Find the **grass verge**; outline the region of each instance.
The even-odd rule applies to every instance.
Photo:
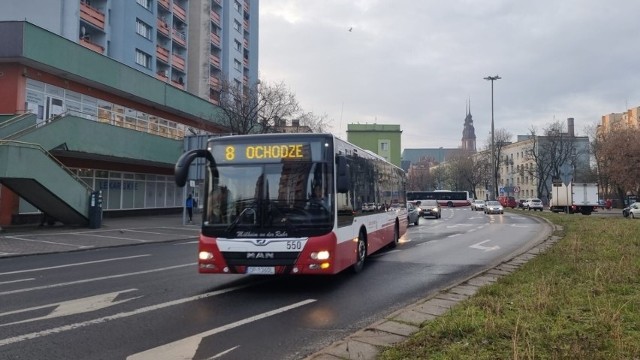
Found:
[[[476,294],[437,319],[423,323],[420,331],[404,342],[381,352],[378,358],[383,360],[408,359],[640,359],[640,221],[611,215],[606,217],[558,214],[545,212],[536,214],[563,228],[554,234],[563,237],[545,253],[538,256],[510,275],[499,279],[496,283],[481,288]]]

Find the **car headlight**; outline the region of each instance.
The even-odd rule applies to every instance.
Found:
[[[437,208],[433,208],[432,211],[437,212],[440,210]]]

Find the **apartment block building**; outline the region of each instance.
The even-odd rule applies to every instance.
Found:
[[[247,90],[258,83],[258,0],[22,0],[3,7],[0,13],[0,21],[26,21],[144,73],[216,104],[219,100],[221,84],[224,80]]]

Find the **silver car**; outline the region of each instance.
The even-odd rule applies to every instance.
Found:
[[[485,206],[484,209],[484,213],[487,214],[502,214],[504,213],[504,209],[500,202],[496,201],[487,201]]]
[[[485,206],[485,201],[483,200],[474,200],[471,204],[471,210],[475,211],[479,211],[484,210]]]
[[[537,211],[537,210],[542,211],[543,211],[543,204],[541,200],[537,198],[529,198],[525,203],[525,209]]]

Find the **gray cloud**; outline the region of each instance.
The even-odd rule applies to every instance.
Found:
[[[332,121],[334,133],[344,138],[347,123],[401,124],[403,148],[436,147],[456,147],[460,144],[467,100],[471,98],[471,107],[479,148],[489,136],[491,113],[491,87],[484,77],[498,74],[503,78],[494,83],[495,127],[515,134],[525,134],[533,125],[539,129],[553,121],[574,117],[578,134],[586,126],[598,123],[602,115],[640,105],[640,42],[636,40],[640,31],[640,2],[633,0],[598,1],[594,0],[482,1],[462,0],[440,1],[391,0],[365,1],[326,0],[318,1],[282,0],[263,0],[260,4],[260,77],[266,81],[286,83],[306,110],[327,115]]]

